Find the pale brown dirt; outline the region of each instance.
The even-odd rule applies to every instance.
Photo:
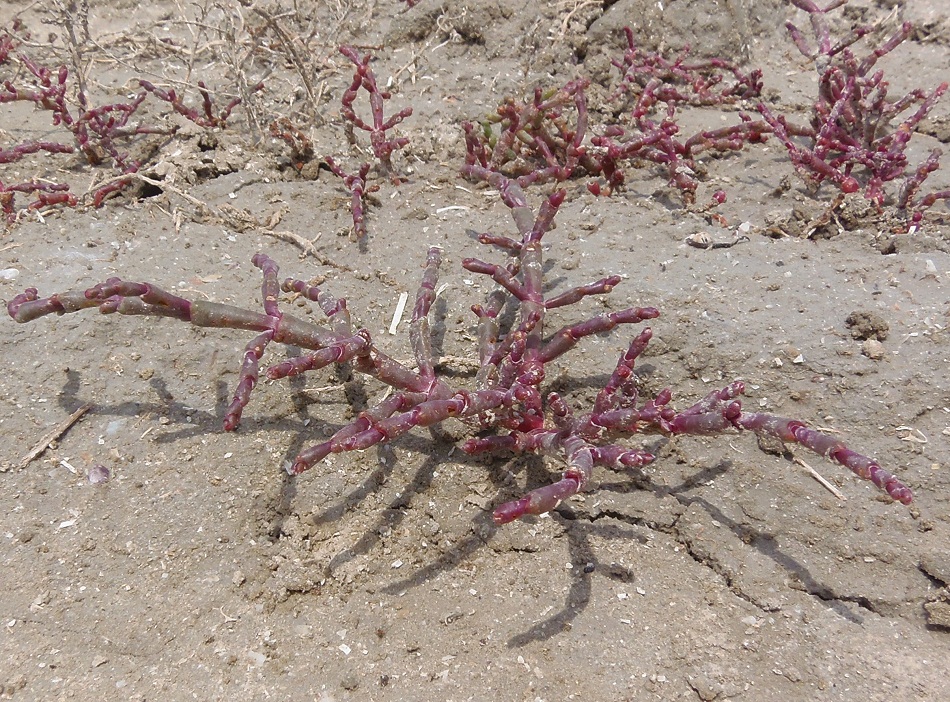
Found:
[[[827,239],[764,236],[771,222],[820,215],[834,193],[807,194],[775,140],[709,163],[700,199],[721,186],[730,196],[721,211],[732,227],[749,222],[750,240],[728,249],[698,250],[684,240],[699,231],[726,242],[733,234],[687,212],[654,171],[636,171],[624,193],[597,199],[576,181],[547,241],[550,285],[557,291],[616,272],[627,276],[611,295],[566,310],[564,323],[635,304],[660,307],[653,344],[639,365],[647,393],[671,386],[679,408],[737,377],[747,381],[746,407],[796,417],[834,432],[899,475],[916,493],[912,507],[898,505],[839,467],[795,449],[848,498],[839,502],[787,456],[764,452],[751,435],[646,440],[660,457],[640,475],[601,473],[598,486],[548,515],[495,528],[490,509],[556,477],[559,467],[536,458],[473,459],[419,430],[377,451],[339,455],[295,479],[281,469],[296,453],[381,396],[383,387],[325,371],[291,382],[260,384],[237,433],[219,428],[249,335],[139,318],[102,318],[92,312],[5,326],[0,355],[0,428],[3,438],[0,501],[0,687],[12,699],[473,700],[940,700],[950,668],[950,457],[949,230],[938,216],[914,235],[892,233],[892,221],[854,203]],[[410,358],[406,335],[386,333],[400,291],[414,292],[427,244],[445,247],[441,291],[434,315],[437,344],[446,355],[474,357],[472,305],[486,288],[458,265],[462,257],[488,255],[468,231],[512,232],[505,206],[485,190],[461,179],[461,121],[485,114],[503,97],[608,68],[603,50],[619,46],[616,28],[633,23],[645,42],[676,49],[686,41],[765,69],[769,98],[788,112],[807,105],[815,74],[784,35],[785,5],[737,2],[695,11],[718,21],[694,26],[685,2],[671,2],[666,16],[653,17],[633,3],[425,2],[409,11],[398,1],[298,4],[319,26],[321,110],[311,129],[318,151],[355,161],[340,127],[339,98],[352,73],[333,47],[345,41],[373,47],[380,81],[396,75],[392,105],[416,110],[400,128],[413,144],[395,160],[407,183],[382,182],[363,246],[349,240],[347,199],[338,179],[303,180],[277,168],[286,150],[268,138],[255,144],[241,112],[209,151],[200,151],[194,128],[160,148],[165,176],[220,215],[208,215],[173,192],[26,219],[2,235],[0,268],[19,271],[0,285],[4,300],[33,284],[45,295],[112,277],[152,281],[180,294],[252,307],[260,303],[259,273],[248,261],[263,249],[291,276],[321,278],[394,357]],[[91,33],[130,62],[94,64],[104,86],[173,70],[167,59],[113,37],[188,33],[169,21],[185,8],[164,0],[146,6],[92,3]],[[950,21],[943,2],[856,3],[849,21],[883,17],[895,6],[922,29],[883,64],[897,91],[934,85],[950,73]],[[586,340],[548,372],[553,387],[584,407],[602,386],[631,330]],[[305,114],[291,66],[277,62],[261,105],[274,114]],[[42,457],[19,470],[19,458],[50,428],[86,402],[93,409]],[[48,128],[48,115],[12,107],[0,112],[0,125],[15,141]],[[4,168],[3,179],[51,164],[82,193],[92,174],[69,162],[37,157]],[[910,151],[917,160],[946,137],[950,101],[943,100]],[[314,240],[321,257],[359,273],[324,265],[263,230],[276,211],[280,229]],[[234,80],[224,63],[202,54],[197,72],[218,86]],[[889,327],[877,360],[862,354],[865,335],[879,339],[880,319]],[[84,472],[99,462],[113,471],[106,485],[88,485]],[[41,36],[44,2],[23,15]],[[2,2],[0,20],[7,24],[22,3]],[[854,311],[873,312],[856,328],[845,322]],[[927,184],[950,187],[946,165]],[[535,206],[547,190],[530,190]]]

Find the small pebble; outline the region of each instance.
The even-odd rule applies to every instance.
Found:
[[[875,339],[868,339],[863,342],[861,353],[872,360],[879,360],[884,357],[885,353],[884,345],[879,341]]]
[[[102,484],[108,482],[110,478],[110,470],[101,464],[96,464],[89,469],[87,476],[88,482],[91,484]]]

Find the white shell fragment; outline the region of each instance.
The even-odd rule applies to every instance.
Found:
[[[706,232],[696,232],[686,237],[686,243],[694,247],[704,249],[710,248],[713,242],[712,237]]]
[[[402,319],[403,314],[405,310],[408,297],[408,292],[401,292],[388,331],[389,335],[395,335],[397,331],[397,328]]]

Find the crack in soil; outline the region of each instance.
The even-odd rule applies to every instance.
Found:
[[[805,568],[790,557],[779,553],[771,535],[762,533],[730,520],[714,506],[699,498],[670,493],[684,509],[698,503],[718,522],[729,528],[742,542],[776,562],[780,567],[789,572],[800,587],[790,587],[802,592],[831,607],[837,614],[858,624],[861,620],[844,605],[851,604],[880,616],[887,615],[866,596],[835,594],[831,588],[816,581]],[[668,523],[630,514],[614,509],[605,509],[595,514],[578,512],[567,505],[557,509],[558,514],[566,520],[593,523],[605,518],[613,519],[633,526],[639,526],[671,537],[684,548],[686,552],[694,561],[715,573],[731,593],[766,613],[777,611],[782,608],[781,603],[764,601],[759,597],[743,588],[741,580],[733,570],[701,545],[680,527],[685,511],[674,515]],[[905,599],[902,603],[913,604],[913,600]],[[766,547],[766,541],[772,546]]]

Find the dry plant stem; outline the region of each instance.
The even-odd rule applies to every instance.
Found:
[[[804,468],[805,468],[806,472],[837,498],[842,501],[846,501],[847,497],[839,490],[816,471],[807,463],[799,457],[795,457],[793,460]]]
[[[286,48],[304,84],[307,93],[309,105],[314,115],[319,114],[318,94],[313,84],[313,68],[300,52],[297,39],[278,22],[279,17],[273,15],[258,7],[254,7],[253,11],[265,20],[268,25]]]
[[[90,39],[88,21],[89,11],[88,0],[54,0],[55,13],[55,19],[63,29],[70,54],[70,59],[78,85],[78,96],[84,96],[88,93],[83,60],[83,50]],[[78,28],[80,36],[76,36]]]
[[[518,181],[496,173],[488,177],[511,212],[518,238],[484,234],[481,241],[508,256],[504,264],[466,258],[462,267],[498,283],[484,304],[473,307],[478,325],[479,367],[472,387],[462,387],[437,373],[427,320],[435,295],[442,255],[440,247],[429,247],[408,330],[416,371],[380,351],[366,329],[354,329],[345,301],[299,279],[278,282],[278,265],[261,252],[251,260],[262,272],[263,312],[175,296],[149,284],[124,282],[116,277],[85,291],[72,291],[41,299],[31,287],[8,303],[8,314],[19,322],[96,307],[102,312],[169,317],[203,327],[242,329],[256,333],[245,349],[234,397],[224,419],[225,430],[235,429],[259,379],[261,359],[272,342],[303,348],[307,353],[266,368],[265,373],[272,380],[340,363],[389,385],[393,392],[322,442],[301,451],[288,469],[294,475],[307,470],[332,453],[360,450],[394,440],[414,428],[435,426],[452,418],[463,421],[481,433],[461,446],[467,453],[498,451],[539,453],[565,464],[561,479],[496,508],[493,519],[501,525],[523,515],[544,513],[588,486],[597,466],[618,470],[644,466],[655,457],[621,442],[637,433],[716,435],[742,429],[796,443],[845,466],[904,504],[911,502],[912,492],[873,460],[797,420],[743,411],[738,399],[744,387],[740,381],[713,392],[681,413],[671,407],[672,392],[668,389],[645,401],[640,399],[633,366],[653,336],[644,328],[630,343],[588,412],[574,412],[560,395],[542,391],[547,364],[567,353],[585,337],[659,317],[659,311],[651,307],[633,307],[565,325],[550,335],[544,331],[549,311],[584,302],[589,295],[609,293],[620,280],[615,275],[547,298],[544,283],[543,237],[551,230],[566,193],[559,189],[545,200],[535,216]],[[313,300],[328,318],[326,327],[296,318],[280,311],[280,290]],[[498,317],[507,303],[519,310],[509,330],[502,329]]]
[[[311,256],[321,264],[338,270],[353,273],[353,268],[339,263],[324,255],[315,247],[314,242],[320,237],[319,233],[313,240],[308,240],[301,236],[293,232],[267,229],[263,229],[261,233],[287,242],[299,248],[304,256]]]
[[[58,439],[91,409],[92,405],[86,404],[80,407],[41,438],[37,443],[19,462],[18,468],[23,469],[36,458],[42,454],[52,443]]]

